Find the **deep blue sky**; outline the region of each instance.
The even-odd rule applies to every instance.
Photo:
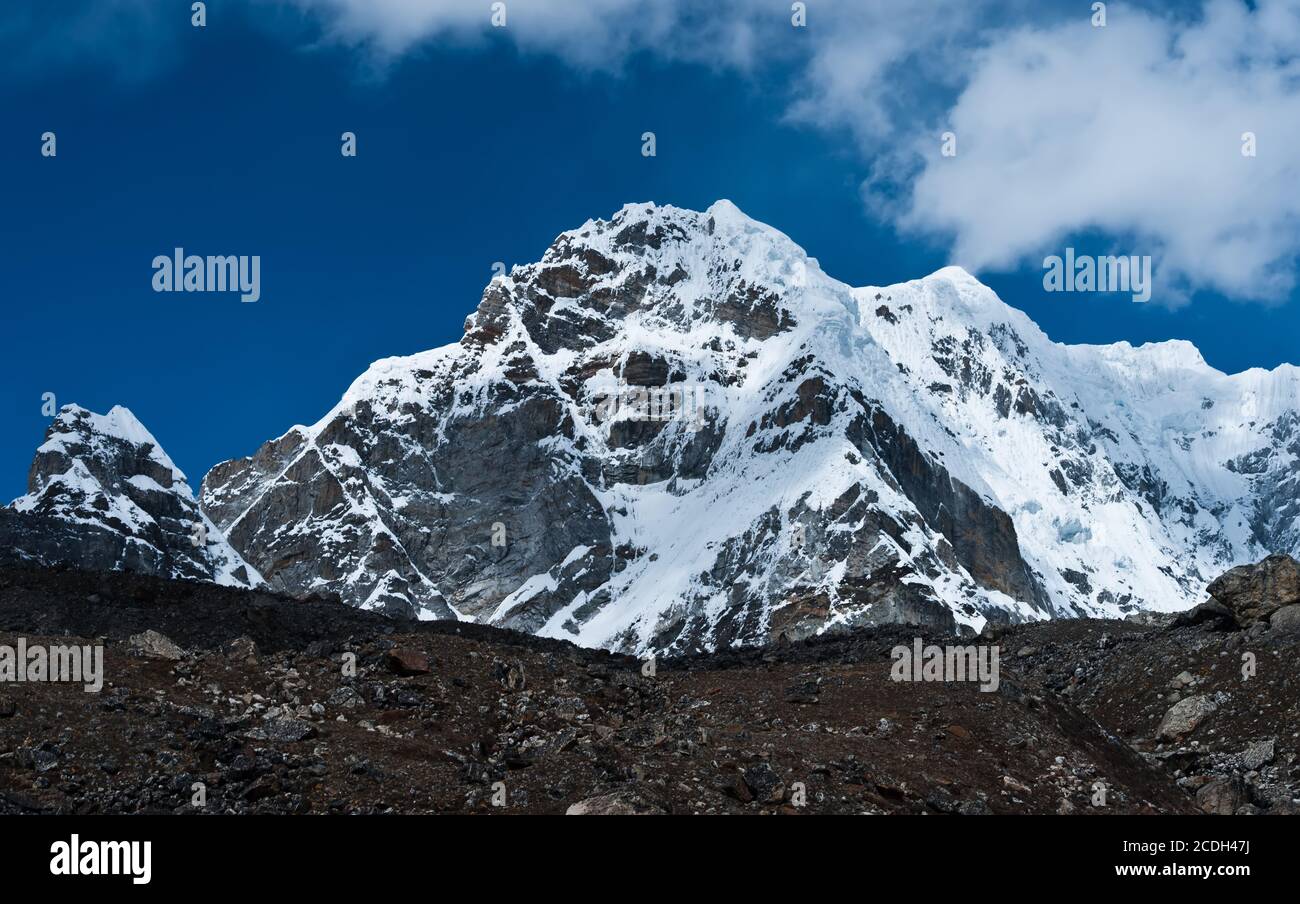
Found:
[[[302,51],[235,18],[193,30],[183,19],[161,33],[176,57],[163,73],[124,82],[90,67],[57,66],[42,74],[4,74],[0,89],[0,237],[5,341],[0,384],[0,498],[24,493],[27,467],[49,421],[40,413],[42,392],[103,412],[116,403],[132,408],[196,485],[212,463],[249,453],[293,424],[316,421],[373,359],[425,350],[457,339],[498,259],[510,264],[537,259],[556,234],[636,200],[703,208],[722,196],[792,236],[832,275],[851,284],[883,284],[922,276],[950,262],[945,246],[904,238],[868,213],[858,197],[866,166],[851,144],[830,133],[784,123],[780,72],[753,79],[637,57],[621,76],[582,75],[548,58],[522,58],[504,42],[471,51],[429,49],[405,58],[382,79],[364,77],[346,50]],[[1299,360],[1300,303],[1268,307],[1202,294],[1178,310],[1111,297],[1045,294],[1037,269],[978,275],[1060,341],[1095,342],[1191,339],[1213,365],[1229,371]],[[262,300],[242,305],[235,295],[153,293],[150,261],[178,245],[198,254],[256,254],[262,257]],[[339,134],[348,129],[359,134],[359,157],[339,156]],[[649,128],[658,134],[658,158],[640,156],[640,134]],[[40,157],[39,135],[58,132],[58,158]]]

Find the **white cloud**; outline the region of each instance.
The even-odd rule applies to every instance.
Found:
[[[848,130],[866,154],[879,154],[883,141],[892,140],[900,118],[913,118],[938,101],[945,88],[960,79],[975,48],[974,35],[994,25],[988,14],[992,4],[986,0],[877,0],[871,3],[813,3],[810,15],[813,25],[806,36],[807,58],[788,114],[792,120],[827,128]],[[1005,0],[1005,8],[1019,7],[1019,0]]]
[[[1300,88],[1300,1],[1262,0],[1254,14],[1235,0],[1214,0],[1200,22],[1181,24],[1149,15],[1112,10],[1107,28],[1092,28],[1086,21],[1047,29],[1021,28],[982,50],[945,124],[958,136],[958,156],[942,158],[936,134],[914,146],[925,159],[900,223],[904,228],[939,231],[953,237],[952,259],[972,268],[1008,268],[1045,251],[1059,250],[1066,235],[1093,228],[1124,239],[1122,253],[1151,254],[1157,258],[1157,290],[1206,287],[1239,297],[1277,299],[1295,286],[1294,263],[1300,240]],[[1258,157],[1241,156],[1241,135],[1249,130],[1258,136]]]
[[[322,25],[326,40],[366,49],[384,62],[430,42],[478,42],[490,37],[512,42],[524,52],[551,54],[581,69],[616,69],[635,53],[747,71],[778,62],[794,63],[798,76],[789,83],[790,119],[823,127],[845,128],[865,144],[891,129],[891,105],[908,94],[905,84],[888,79],[892,69],[907,62],[914,89],[953,78],[971,47],[960,42],[961,35],[994,24],[987,11],[996,7],[1022,11],[1033,7],[1033,0],[807,0],[807,28],[794,28],[789,0],[506,0],[507,26],[499,29],[490,26],[491,0],[251,0],[256,4],[293,7],[314,15]]]
[[[254,0],[261,4],[288,5],[319,16],[328,40],[368,49],[385,62],[429,41],[478,42],[491,37],[511,41],[524,52],[553,54],[582,69],[616,69],[632,54],[646,50],[664,57],[743,67],[754,57],[751,17],[731,14],[735,9],[749,5],[749,0],[725,0],[704,6],[685,0],[506,0],[506,26],[492,27],[492,0]]]

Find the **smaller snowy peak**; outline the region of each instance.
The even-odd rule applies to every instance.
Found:
[[[7,559],[50,565],[64,564],[99,570],[127,570],[241,586],[260,585],[260,578],[227,543],[219,531],[201,514],[185,477],[142,423],[128,409],[118,406],[103,416],[76,405],[67,405],[56,415],[36,453],[29,475],[28,492],[0,512],[0,544]]]
[[[152,447],[155,459],[175,470],[175,466],[162,450],[158,442],[130,410],[122,406],[115,406],[105,415],[100,415],[74,404],[64,407],[56,419],[56,426],[69,425],[78,433],[90,433],[120,439],[133,445]]]
[[[52,426],[58,429],[57,433],[98,434],[120,438],[138,445],[157,445],[156,441],[134,414],[122,406],[115,406],[105,415],[100,415],[76,404],[68,404],[56,416]]]
[[[185,476],[164,451],[156,439],[128,409],[117,405],[105,415],[100,415],[74,404],[65,406],[57,415],[47,432],[45,441],[38,449],[29,482],[29,493],[38,492],[44,481],[67,472],[70,461],[78,460],[93,474],[101,478],[111,470],[147,476],[166,490],[178,485],[189,495]]]

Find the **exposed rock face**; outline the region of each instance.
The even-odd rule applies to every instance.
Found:
[[[0,559],[49,565],[60,564],[95,570],[126,570],[165,577],[212,581],[233,586],[256,586],[261,580],[202,514],[184,477],[156,441],[131,413],[120,406],[101,416],[74,405],[65,407],[52,423],[32,465],[28,483],[29,492],[0,511]]]
[[[1300,565],[1291,555],[1271,555],[1256,564],[1245,565],[1232,569],[1210,584],[1208,590],[1214,600],[1231,610],[1239,623],[1245,625],[1268,620],[1278,609],[1300,603]]]
[[[1073,348],[1054,344],[1028,319],[958,268],[895,287],[853,289],[832,279],[787,238],[721,201],[704,213],[638,204],[559,236],[542,260],[493,280],[456,345],[375,363],[316,425],[294,427],[247,458],[218,465],[203,482],[202,509],[274,589],[295,593],[329,591],[360,607],[422,618],[464,618],[631,652],[694,651],[893,621],[973,632],[986,623],[1185,609],[1201,601],[1209,578],[1234,565],[1300,545],[1294,489],[1300,385],[1294,369],[1226,376],[1210,369],[1188,343]]]

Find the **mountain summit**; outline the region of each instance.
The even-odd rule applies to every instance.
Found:
[[[266,443],[253,457],[215,466],[202,483],[202,509],[273,588],[295,592],[332,591],[358,606],[420,617],[470,619],[627,651],[688,651],[898,620],[973,631],[985,623],[1185,608],[1203,599],[1206,582],[1229,566],[1300,547],[1296,482],[1298,372],[1290,367],[1227,376],[1209,368],[1189,343],[1072,347],[1053,343],[1026,317],[958,267],[897,286],[852,288],[831,278],[789,238],[722,201],[702,212],[639,203],[560,235],[541,259],[491,281],[458,344],[373,364],[324,418]]]

